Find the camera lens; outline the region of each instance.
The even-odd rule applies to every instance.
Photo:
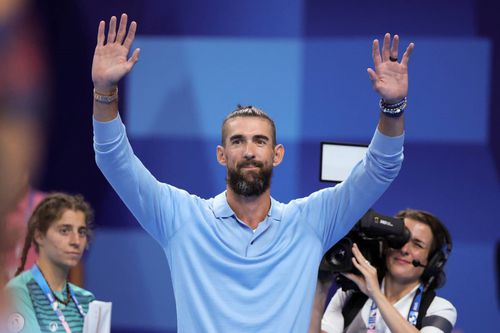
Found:
[[[332,265],[337,266],[341,266],[345,260],[346,256],[346,251],[344,248],[340,247],[340,248],[334,250],[330,257],[330,261]]]

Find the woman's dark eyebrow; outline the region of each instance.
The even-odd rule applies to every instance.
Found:
[[[421,244],[421,245],[426,246],[427,244],[423,241],[417,238],[412,238],[413,242]]]
[[[72,228],[74,227],[70,224],[62,224],[58,225],[59,228],[63,228],[61,227],[68,228]]]
[[[68,228],[73,229],[73,225],[71,224],[61,224],[57,226],[59,227],[57,228]],[[78,228],[78,230],[84,229],[87,229],[87,226],[81,226],[76,228]]]

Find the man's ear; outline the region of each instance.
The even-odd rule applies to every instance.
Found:
[[[275,167],[279,165],[282,161],[285,153],[284,146],[281,144],[277,144],[274,148],[273,166]]]
[[[221,165],[226,166],[227,162],[225,156],[225,150],[223,146],[218,145],[217,148],[217,160]]]

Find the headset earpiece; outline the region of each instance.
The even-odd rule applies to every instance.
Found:
[[[440,242],[441,246],[430,258],[422,275],[421,280],[426,282],[425,289],[430,289],[428,288],[436,289],[441,287],[445,284],[446,280],[446,275],[444,271],[444,267],[447,261],[452,249],[452,244],[451,237],[446,227],[441,223],[442,238]]]

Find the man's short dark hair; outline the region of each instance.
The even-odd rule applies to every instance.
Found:
[[[235,110],[228,114],[225,118],[222,124],[221,135],[221,145],[225,147],[225,140],[227,135],[225,126],[227,121],[234,118],[239,117],[255,117],[267,120],[270,124],[272,129],[272,142],[274,147],[277,143],[276,136],[276,129],[275,124],[271,117],[265,112],[261,109],[255,106],[251,105],[242,105],[238,104]]]

